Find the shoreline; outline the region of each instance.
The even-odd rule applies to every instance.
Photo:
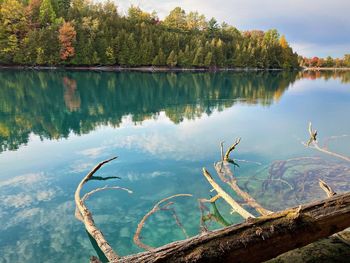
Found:
[[[154,67],[150,66],[142,67],[131,67],[109,66],[72,66],[67,67],[61,66],[33,66],[11,65],[0,65],[0,69],[10,69],[33,70],[65,70],[70,71],[68,70],[85,71],[95,71],[118,72],[130,71],[143,72],[219,72],[226,71],[243,72],[274,71],[283,71],[283,69],[273,69],[251,68],[185,68],[173,67],[175,68],[167,67]],[[293,70],[299,70],[298,68]]]
[[[350,69],[350,67],[338,68],[340,67],[310,67],[306,68],[303,68],[304,71],[349,71]]]
[[[234,68],[195,68],[163,67],[154,67],[150,66],[132,67],[110,66],[36,66],[14,65],[0,65],[0,70],[6,69],[27,70],[47,70],[86,71],[92,71],[115,72],[179,72],[223,72],[227,71],[236,72],[250,72],[273,71],[350,71],[350,67],[343,68],[321,67],[315,67],[287,69],[271,68],[249,68],[251,67],[241,68],[238,67]]]

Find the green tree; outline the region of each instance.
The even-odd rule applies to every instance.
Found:
[[[344,56],[343,63],[345,67],[350,67],[350,54],[345,54]]]
[[[168,57],[167,60],[167,62],[166,62],[169,67],[175,67],[177,64],[177,56],[174,51],[171,51],[171,52]]]
[[[42,0],[40,7],[39,14],[39,18],[42,25],[48,25],[54,22],[56,15],[52,5],[51,0]]]
[[[108,46],[105,52],[105,53],[107,60],[107,64],[110,65],[111,65],[115,64],[116,60],[113,48],[109,46]]]
[[[213,58],[212,52],[209,51],[206,56],[204,62],[204,66],[207,67],[208,67],[212,66],[212,56]]]
[[[12,62],[15,55],[19,48],[19,44],[24,37],[27,32],[27,21],[24,7],[19,1],[15,0],[5,0],[0,7],[0,61],[7,63]]]
[[[180,29],[185,29],[186,27],[186,15],[185,11],[181,8],[179,7],[175,7],[165,19],[163,24],[169,27]]]
[[[217,34],[217,33],[219,30],[219,25],[216,19],[215,18],[211,18],[208,23],[208,32],[210,37],[212,37]]]

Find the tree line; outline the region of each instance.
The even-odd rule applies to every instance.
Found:
[[[188,67],[214,68],[219,67],[286,68],[298,68],[298,56],[289,45],[285,37],[280,35],[274,28],[265,32],[256,30],[243,32],[225,23],[219,24],[215,18],[208,19],[197,12],[186,13],[182,8],[176,7],[161,21],[155,12],[151,13],[146,12],[135,6],[129,8],[127,15],[120,15],[115,4],[109,1],[101,3],[94,3],[88,0],[0,0],[0,64],[11,65],[57,65],[70,66],[117,65],[126,67],[149,66]]]
[[[318,67],[323,68],[321,67],[332,68],[350,68],[350,54],[345,54],[343,58],[333,58],[329,56],[325,58],[314,57],[310,58],[304,57],[299,57],[299,63],[301,67]]]

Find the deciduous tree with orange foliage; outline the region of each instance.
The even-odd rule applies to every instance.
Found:
[[[60,27],[59,32],[59,39],[61,47],[60,52],[60,58],[65,61],[69,58],[74,56],[75,54],[75,50],[73,46],[73,43],[76,39],[76,32],[74,26],[69,22],[64,22],[62,26]]]

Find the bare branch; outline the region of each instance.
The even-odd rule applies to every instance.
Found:
[[[350,157],[345,156],[328,150],[325,148],[321,148],[318,144],[316,137],[317,135],[317,131],[312,131],[312,125],[310,121],[309,126],[309,131],[310,137],[309,141],[305,144],[306,143],[301,143],[307,147],[309,147],[311,143],[313,145],[312,149],[313,148],[319,151],[327,154],[341,159],[346,161],[350,162]]]
[[[161,207],[160,207],[162,203],[166,202],[171,199],[182,196],[192,197],[192,195],[190,194],[177,194],[163,199],[158,202],[142,219],[139,223],[135,234],[133,238],[135,244],[141,248],[145,249],[145,250],[149,251],[153,249],[153,247],[147,245],[142,242],[141,243],[140,236],[141,232],[144,225],[147,219],[153,214],[161,209]],[[167,207],[171,204],[169,203],[164,206]]]
[[[325,191],[328,197],[332,197],[332,196],[336,195],[336,194],[328,184],[323,181],[324,180],[319,179],[319,184],[322,189],[323,190]]]
[[[221,156],[221,160],[224,160],[224,156],[223,147],[224,141],[221,141],[220,144],[220,150]]]
[[[106,240],[103,234],[96,226],[91,213],[84,203],[84,201],[80,199],[80,194],[81,190],[86,182],[89,181],[92,176],[105,164],[117,158],[118,157],[114,157],[100,163],[91,170],[83,179],[79,184],[76,190],[75,195],[75,202],[78,213],[80,213],[81,218],[84,223],[86,229],[91,236],[95,239],[97,244],[108,260],[112,262],[118,260],[118,255],[114,251]]]
[[[241,138],[237,138],[233,145],[228,149],[224,157],[224,160],[228,161],[229,159],[230,161],[230,154],[236,147],[240,142],[241,140]]]
[[[123,190],[129,193],[130,194],[134,193],[130,190],[129,189],[117,186],[106,186],[108,185],[105,186],[101,188],[97,188],[85,194],[81,200],[83,201],[81,202],[84,202],[93,194],[100,191],[107,190]]]
[[[204,168],[203,169],[203,174],[210,184],[218,194],[219,195],[230,205],[232,209],[246,219],[251,218],[255,218],[252,214],[247,211],[239,204],[229,195],[215,182],[209,172]]]
[[[215,169],[220,179],[231,187],[233,191],[235,191],[237,195],[239,195],[246,203],[252,207],[259,213],[262,215],[268,215],[272,213],[272,212],[268,210],[263,207],[252,197],[246,192],[241,189],[238,185],[236,180],[230,168],[228,163],[224,161],[223,164],[224,169],[220,169],[219,167],[219,163],[215,165]]]

